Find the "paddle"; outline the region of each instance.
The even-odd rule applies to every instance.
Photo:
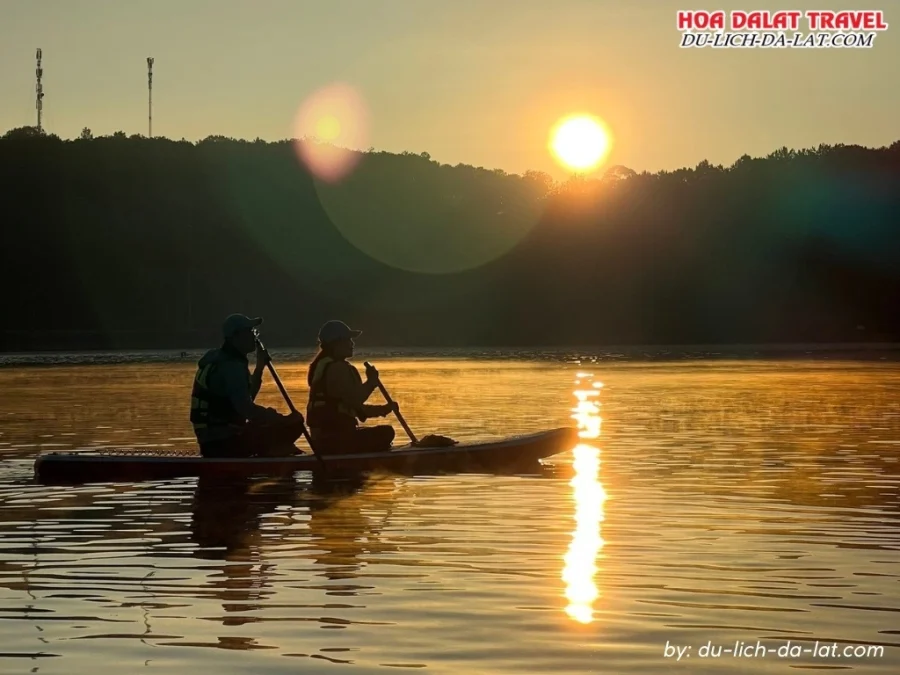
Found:
[[[395,413],[397,417],[414,446],[420,443],[405,420],[402,414],[397,409]],[[377,386],[378,388],[389,405],[393,405],[394,402],[379,378]],[[367,368],[372,366],[367,360],[364,364]]]
[[[409,437],[413,446],[442,447],[455,446],[458,442],[451,438],[444,436],[431,434],[427,435],[421,439],[417,439],[398,409],[395,414]],[[393,400],[382,383],[379,376],[378,384],[378,388],[387,402],[392,405]],[[368,362],[364,362],[367,368],[372,365]]]
[[[258,333],[254,332],[255,341],[265,354],[266,361],[266,365],[270,372],[284,399],[292,413],[298,413],[292,401],[274,367],[270,354],[260,339]],[[301,422],[301,427],[302,433],[310,448],[320,464],[324,469],[325,465],[321,455],[317,451],[305,424]]]

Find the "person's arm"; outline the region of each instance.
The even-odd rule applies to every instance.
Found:
[[[363,385],[363,392],[364,396],[363,401],[367,400],[378,386],[379,382],[378,376],[379,376],[377,369],[370,364],[366,366],[367,381]],[[357,377],[359,377],[358,372],[356,370]]]
[[[339,365],[335,364],[328,368],[326,375],[327,379],[327,390],[330,395],[340,400],[346,407],[354,411],[360,419],[385,416],[393,410],[390,405],[368,405],[364,403],[378,384],[372,382],[362,383],[358,374],[350,364]]]
[[[258,342],[257,344],[256,357],[256,363],[255,368],[250,377],[250,392],[251,400],[255,400],[261,388],[264,371],[266,367],[268,355]]]
[[[252,380],[248,387],[246,370],[243,364],[236,362],[231,362],[222,365],[220,371],[226,394],[237,412],[245,419],[250,420],[257,419],[268,413],[267,409],[254,403],[254,399],[259,390],[259,386],[254,387]]]
[[[378,384],[377,380],[368,380],[361,385],[362,389],[362,399],[364,403],[372,395],[373,391],[377,388]]]
[[[265,366],[258,363],[250,377],[250,385],[249,394],[252,402],[254,401],[260,391],[262,384],[263,371]]]

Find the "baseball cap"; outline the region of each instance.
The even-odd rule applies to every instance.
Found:
[[[318,337],[320,343],[326,343],[358,337],[363,331],[351,329],[348,325],[341,321],[337,320],[332,320],[327,322],[321,327]]]
[[[242,314],[231,314],[225,320],[222,327],[223,338],[231,338],[236,333],[244,329],[251,329],[257,327],[263,323],[262,317],[251,318]]]

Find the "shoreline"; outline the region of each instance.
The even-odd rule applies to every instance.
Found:
[[[792,360],[808,358],[839,358],[858,361],[900,361],[900,343],[789,343],[751,344],[727,345],[704,344],[660,345],[485,346],[459,347],[428,347],[366,346],[358,351],[367,358],[433,360],[450,360],[455,359],[568,362],[649,361],[716,360]],[[208,348],[191,349],[56,350],[0,353],[0,368],[32,366],[96,365],[130,363],[178,363],[193,364]],[[271,353],[281,362],[306,362],[315,354],[316,346],[298,347],[271,348]]]

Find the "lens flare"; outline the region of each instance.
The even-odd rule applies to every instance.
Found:
[[[341,126],[339,121],[334,115],[327,115],[316,122],[316,133],[317,137],[324,141],[333,142],[337,140],[340,136]]]
[[[580,444],[573,450],[575,475],[570,483],[576,508],[575,515],[576,525],[569,548],[564,558],[565,565],[561,576],[566,586],[565,596],[568,601],[566,612],[571,618],[583,624],[593,621],[593,604],[600,595],[595,580],[597,569],[595,561],[604,543],[600,533],[600,524],[604,519],[603,511],[606,494],[599,480],[600,460],[600,449],[586,442]],[[589,399],[599,394],[602,383],[594,382],[591,389],[577,389],[574,393],[577,400],[572,416],[578,423],[580,437],[586,440],[599,438],[602,420],[599,415],[599,404]],[[578,373],[576,384],[592,376],[587,373]]]
[[[360,93],[350,85],[342,83],[334,83],[312,93],[301,104],[294,121],[294,134],[298,156],[316,178],[328,182],[338,182],[349,174],[356,166],[362,157],[361,150],[366,147],[368,136],[368,117],[366,105]]]

